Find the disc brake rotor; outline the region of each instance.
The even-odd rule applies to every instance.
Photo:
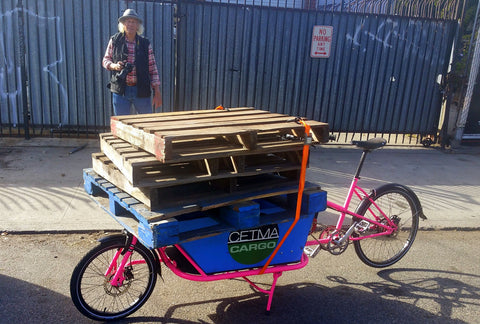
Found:
[[[115,297],[120,296],[127,292],[130,288],[133,277],[133,276],[132,272],[130,268],[125,268],[124,273],[125,280],[124,280],[120,286],[115,286],[111,284],[111,281],[115,274],[110,275],[105,277],[104,282],[104,289],[106,294]]]

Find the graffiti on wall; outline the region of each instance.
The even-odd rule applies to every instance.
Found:
[[[29,30],[47,31],[55,41],[56,46],[56,50],[52,52],[47,44],[42,44],[46,49],[47,55],[41,55],[38,53],[26,53],[27,64],[30,71],[37,70],[38,74],[45,73],[50,81],[50,87],[56,87],[59,94],[59,104],[61,111],[62,121],[59,123],[65,123],[68,116],[68,96],[64,85],[60,82],[59,75],[59,65],[64,63],[64,49],[61,41],[60,16],[43,16],[26,9],[16,8],[4,12],[0,12],[0,26],[6,26],[7,32],[0,33],[0,122],[14,124],[21,123],[19,111],[23,111],[23,107],[19,107],[21,101],[24,81],[21,78],[20,67],[17,50],[18,16],[19,11],[22,10],[26,21],[28,20]],[[35,93],[47,94],[50,89],[36,89],[39,91],[33,91],[36,85],[30,82],[30,107],[32,116],[42,115],[42,107],[40,98],[35,98]],[[32,55],[36,56],[34,60]]]
[[[365,21],[364,21],[356,26],[354,35],[347,33],[346,38],[351,41],[354,46],[360,47],[364,53],[367,49],[365,40],[369,40],[378,42],[385,48],[393,48],[392,41],[393,39],[397,39],[400,41],[408,41],[405,35],[405,31],[401,32],[399,30],[399,23],[389,18],[379,24],[373,31],[365,27]]]

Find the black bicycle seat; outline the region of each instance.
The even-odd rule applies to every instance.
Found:
[[[385,146],[387,142],[384,138],[376,138],[370,139],[366,141],[352,141],[351,143],[354,145],[367,151],[371,151],[378,148]]]

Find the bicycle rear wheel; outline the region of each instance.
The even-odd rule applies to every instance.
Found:
[[[407,187],[397,184],[388,184],[375,190],[370,197],[386,215],[389,219],[395,223],[398,227],[396,231],[389,235],[383,235],[371,238],[367,238],[354,241],[355,251],[362,262],[372,267],[381,268],[392,265],[397,262],[408,252],[414,241],[418,229],[419,217],[422,212],[421,205],[416,194]],[[364,199],[357,209],[356,213],[363,216],[381,223],[388,225],[387,221],[382,216],[382,219],[376,219],[373,214],[380,215],[377,209],[369,199]],[[366,229],[355,235],[358,237],[366,236],[384,231],[384,229],[380,227],[370,223]],[[354,221],[361,222],[361,219],[354,217]]]
[[[124,272],[125,279],[120,287],[115,287],[109,283],[114,274],[114,270],[107,274],[106,273],[116,253],[125,249],[126,235],[115,235],[103,239],[100,245],[91,250],[79,263],[74,270],[70,284],[71,298],[78,310],[84,315],[92,319],[103,321],[112,321],[130,315],[143,305],[152,293],[156,282],[156,264],[151,252],[140,243],[136,244]],[[121,254],[117,262],[117,267],[120,263],[123,256]]]

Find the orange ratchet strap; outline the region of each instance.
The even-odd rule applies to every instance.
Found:
[[[303,125],[305,129],[305,139],[303,149],[301,170],[299,184],[297,200],[295,219],[283,237],[280,242],[272,253],[260,272],[262,275],[266,269],[269,265],[286,239],[288,237],[298,221],[300,217],[302,198],[305,185],[306,171],[309,153],[310,144],[312,143],[312,138],[310,133],[311,129],[309,125],[301,118],[295,118],[295,122]]]

